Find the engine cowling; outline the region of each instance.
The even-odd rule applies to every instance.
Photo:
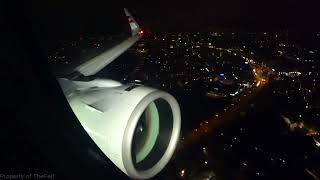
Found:
[[[73,111],[88,134],[91,138],[108,158],[119,168],[131,178],[142,179],[151,178],[160,172],[170,160],[176,147],[179,138],[181,122],[180,108],[174,97],[167,93],[153,88],[130,84],[132,85],[121,85],[114,87],[103,87],[93,86],[75,90],[67,96],[68,101]]]

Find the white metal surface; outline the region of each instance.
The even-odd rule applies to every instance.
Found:
[[[139,179],[145,179],[153,177],[163,169],[170,159],[176,147],[179,138],[181,122],[180,108],[175,99],[168,93],[151,88],[142,86],[135,86],[132,88],[127,88],[133,85],[124,85],[116,81],[105,79],[97,79],[90,81],[71,81],[65,78],[60,78],[58,80],[67,99],[75,115],[90,137],[108,158],[119,168],[125,173],[132,178]],[[132,142],[136,127],[142,114],[150,104],[161,98],[168,104],[167,109],[171,109],[172,117],[170,122],[172,127],[171,134],[164,130],[163,133],[169,135],[165,138],[168,142],[167,147],[161,145],[165,151],[160,155],[160,159],[153,165],[142,170],[138,170],[133,162],[132,153]],[[119,56],[141,38],[143,32],[139,34],[139,26],[129,12],[125,8],[125,13],[128,18],[132,33],[132,36],[119,44],[96,57],[77,67],[75,70],[86,76],[94,75]],[[143,149],[143,153],[142,159],[152,150],[148,147]],[[149,141],[149,144],[155,144],[153,138]],[[161,131],[161,129],[154,128],[153,132]],[[159,124],[164,123],[158,118]]]
[[[175,149],[179,136],[181,119],[179,106],[172,96],[164,92],[155,89],[142,86],[133,89],[129,91],[124,90],[128,87],[128,85],[118,86],[119,87],[108,88],[104,87],[90,88],[79,90],[75,90],[75,92],[71,93],[67,99],[73,111],[81,124],[95,143],[113,163],[129,176],[134,178],[143,179],[152,177],[161,171],[170,159]],[[131,155],[132,138],[138,121],[141,115],[150,103],[159,98],[165,99],[171,106],[174,116],[174,127],[170,142],[165,153],[156,165],[142,172],[135,169]]]
[[[83,64],[74,69],[77,71],[86,76],[94,75],[118,57],[125,51],[132,46],[135,42],[139,40],[141,36],[139,34],[130,37],[114,47],[99,55]]]
[[[90,76],[95,74],[98,72],[118,57],[124,52],[128,49],[136,42],[140,39],[142,35],[139,33],[140,27],[128,11],[127,9],[124,9],[124,11],[128,19],[128,20],[131,30],[132,35],[128,38],[119,44],[101,54],[86,62],[75,68],[74,70],[79,72],[85,76]]]

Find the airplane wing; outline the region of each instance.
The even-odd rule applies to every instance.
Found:
[[[91,76],[98,72],[119,56],[141,38],[143,31],[125,8],[125,13],[128,19],[132,33],[130,37],[101,54],[75,68],[72,76],[61,78],[57,78],[71,108],[82,126],[91,138],[100,149],[116,166],[130,177],[136,179],[147,179],[153,177],[161,171],[169,161],[173,154],[179,139],[181,120],[180,108],[174,97],[167,93],[157,89],[141,85],[131,84],[125,84],[109,79],[95,77]]]
[[[131,32],[131,36],[112,48],[99,55],[88,61],[80,65],[74,69],[74,72],[78,72],[85,76],[90,76],[95,74],[98,72],[118,57],[125,51],[128,49],[136,42],[142,37],[143,32],[135,20],[131,15],[125,7],[124,11],[128,19],[130,26]]]

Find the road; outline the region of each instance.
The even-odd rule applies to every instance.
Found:
[[[241,114],[249,109],[257,96],[267,87],[268,83],[268,77],[265,76],[266,72],[272,71],[270,69],[262,65],[254,63],[250,63],[250,66],[254,72],[254,76],[256,84],[256,86],[246,90],[240,94],[237,103],[232,104],[224,109],[225,110],[215,115],[212,118],[202,121],[197,128],[195,128],[184,135],[181,140],[178,146],[174,157],[182,150],[194,144],[200,140],[204,136],[210,135],[216,131],[214,130],[221,128],[222,126],[240,118]]]

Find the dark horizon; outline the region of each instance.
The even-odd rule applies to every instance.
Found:
[[[110,2],[53,0],[49,1],[32,0],[24,3],[6,2],[0,6],[0,22],[2,26],[3,62],[4,108],[5,116],[1,139],[3,143],[1,162],[5,166],[0,171],[0,178],[93,179],[141,179],[150,173],[152,179],[191,179],[195,180],[256,179],[320,179],[320,48],[320,25],[318,21],[318,2],[309,0],[305,1],[274,0],[259,2],[251,0],[241,0],[183,2],[155,1],[126,4],[128,18],[124,15],[123,7],[111,7]],[[134,16],[139,24],[133,21]]]
[[[317,20],[319,13],[317,9],[319,2],[310,0],[309,2],[303,1],[286,1],[279,2],[275,0],[260,2],[249,0],[242,1],[238,0],[216,1],[201,1],[196,3],[186,2],[175,2],[164,0],[166,1],[158,1],[134,3],[134,6],[130,7],[130,3],[124,3],[132,13],[138,20],[140,24],[156,32],[167,31],[183,31],[181,32],[205,30],[207,27],[220,28],[229,28],[242,30],[250,30],[289,29],[310,32],[320,30],[320,26]],[[128,30],[124,15],[121,7],[111,7],[109,2],[93,1],[95,0],[85,2],[71,1],[66,2],[60,1],[56,1],[44,2],[36,0],[30,2],[26,2],[24,8],[26,18],[32,22],[32,27],[37,34],[42,34],[43,38],[54,39],[61,37],[73,35],[78,35],[92,32],[108,34],[108,33],[115,34]]]

